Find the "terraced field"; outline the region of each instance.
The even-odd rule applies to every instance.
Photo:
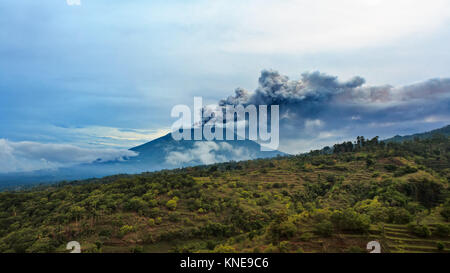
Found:
[[[408,229],[406,225],[384,224],[384,241],[388,252],[397,253],[430,253],[441,252],[450,253],[450,242],[449,238],[438,238],[434,237],[428,238],[424,238],[418,237],[412,234]],[[445,247],[443,250],[438,250],[437,246],[439,242],[443,243]],[[434,231],[433,225],[429,225],[432,232]]]

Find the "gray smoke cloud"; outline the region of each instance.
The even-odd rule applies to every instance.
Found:
[[[220,106],[245,104],[263,105],[261,104],[270,105],[276,104],[281,105],[295,105],[305,102],[331,102],[344,104],[349,103],[401,102],[416,99],[430,99],[441,95],[450,94],[450,79],[446,78],[442,79],[433,79],[423,82],[411,85],[396,88],[390,85],[374,86],[362,86],[366,83],[364,78],[357,76],[347,81],[339,81],[337,77],[328,75],[317,71],[310,73],[308,72],[301,74],[301,80],[292,80],[276,71],[272,70],[263,70],[258,81],[259,87],[252,93],[242,88],[237,88],[234,95],[219,101]]]
[[[306,72],[301,75],[299,80],[292,80],[276,71],[272,70],[263,70],[259,78],[257,90],[250,92],[242,88],[237,88],[234,94],[218,102],[221,107],[228,105],[280,105],[280,127],[281,147],[284,143],[284,151],[293,150],[297,152],[303,151],[298,149],[301,145],[294,147],[292,143],[306,142],[313,148],[318,148],[324,144],[332,144],[337,141],[348,139],[359,135],[388,137],[399,133],[426,130],[439,126],[444,126],[450,122],[450,78],[437,78],[409,85],[397,87],[390,85],[369,86],[365,84],[365,79],[359,76],[354,77],[347,81],[341,81],[337,77],[318,72]],[[316,143],[310,140],[317,139]]]

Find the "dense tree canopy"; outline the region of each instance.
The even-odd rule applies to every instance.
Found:
[[[383,225],[398,225],[392,229],[401,230],[404,224],[411,236],[440,237],[444,242],[444,252],[448,247],[448,222],[450,218],[450,203],[448,186],[450,162],[450,138],[436,136],[432,138],[398,143],[384,143],[375,138],[358,137],[354,143],[346,142],[306,154],[268,159],[224,163],[132,175],[121,175],[85,181],[66,182],[18,191],[7,191],[0,193],[0,252],[64,252],[67,241],[80,240],[84,252],[145,251],[217,251],[221,252],[345,251],[367,241],[366,236],[379,236],[380,240],[389,240]]]

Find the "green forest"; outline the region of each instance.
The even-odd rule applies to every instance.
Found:
[[[28,189],[0,192],[0,252],[68,252],[65,245],[70,241],[80,241],[82,252],[106,253],[111,252],[226,252],[276,253],[339,252],[368,252],[365,245],[374,239],[381,243],[381,252],[450,252],[450,198],[448,185],[450,177],[450,138],[441,134],[427,139],[415,139],[402,142],[382,142],[377,138],[367,139],[359,136],[355,142],[346,142],[304,154],[266,159],[224,163],[132,175],[119,175],[102,178],[37,186]]]

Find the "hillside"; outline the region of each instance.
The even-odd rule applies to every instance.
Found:
[[[80,241],[83,252],[365,252],[367,241],[380,240],[383,252],[450,252],[449,224],[450,216],[450,198],[448,184],[450,176],[450,138],[436,136],[428,139],[384,144],[375,140],[365,141],[348,149],[336,149],[330,154],[312,153],[303,155],[224,163],[134,175],[125,175],[53,185],[24,191],[0,193],[0,252],[65,252],[66,243],[73,240]]]
[[[410,141],[415,139],[416,138],[421,139],[425,139],[430,138],[434,135],[438,134],[446,136],[450,136],[450,125],[447,125],[447,126],[437,129],[427,132],[409,135],[403,136],[397,135],[391,138],[384,140],[386,142],[395,142]]]

